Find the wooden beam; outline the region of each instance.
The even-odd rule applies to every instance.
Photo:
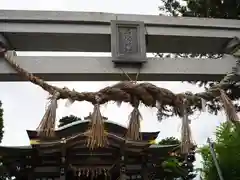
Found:
[[[42,173],[55,172],[59,172],[59,167],[51,166],[47,167],[49,166],[41,166],[43,167],[39,166],[37,167],[36,167],[34,171],[37,172]]]
[[[33,73],[47,81],[117,81],[126,80],[127,78],[119,68],[115,68],[111,57],[43,57],[23,56],[19,56],[14,59],[20,66],[29,72]],[[208,59],[186,58],[148,58],[148,60],[141,70],[138,80],[149,81],[184,81],[199,80],[212,81],[219,80],[227,73],[232,71],[232,67],[236,66],[236,60],[234,57],[226,55],[223,59]],[[0,58],[0,81],[21,81],[26,80],[19,76],[13,68],[2,58]],[[124,71],[133,79],[135,78],[138,71],[136,68],[125,68]]]
[[[111,37],[110,20],[144,21],[145,25],[145,32],[147,40],[147,52],[172,52],[179,53],[183,52],[190,53],[218,53],[222,51],[227,42],[235,36],[240,37],[240,25],[238,20],[231,20],[207,18],[193,18],[181,17],[179,18],[173,17],[146,15],[137,15],[117,14],[93,12],[70,12],[48,11],[36,11],[14,10],[0,10],[0,33],[3,33],[9,41],[12,48],[21,51],[70,51],[93,52],[111,52],[110,39]]]

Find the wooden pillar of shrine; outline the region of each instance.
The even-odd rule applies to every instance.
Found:
[[[147,157],[148,156],[144,155],[142,157],[142,169],[141,173],[142,177],[143,180],[149,180],[148,170],[147,163]]]
[[[28,180],[34,180],[34,173],[35,172],[32,171],[28,172]]]
[[[26,169],[26,176],[28,180],[34,180],[34,169],[33,164],[32,155],[29,155],[25,157],[26,159],[25,158],[26,163],[25,167]]]
[[[64,138],[61,142],[62,146],[61,144],[61,155],[60,159],[61,157],[60,166],[60,175],[59,180],[66,180],[67,162],[66,164],[66,146],[65,146],[66,144]]]
[[[120,180],[126,180],[126,171],[125,156],[125,149],[124,145],[123,145],[120,151]]]

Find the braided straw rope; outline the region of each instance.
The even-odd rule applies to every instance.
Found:
[[[105,140],[99,138],[98,143],[93,136],[97,137],[100,136],[104,138],[104,129],[101,124],[102,119],[99,110],[99,105],[110,101],[121,102],[129,102],[134,108],[132,114],[134,118],[131,119],[137,119],[135,122],[135,127],[132,126],[134,121],[130,119],[129,130],[139,128],[140,113],[137,108],[140,103],[142,103],[146,106],[151,107],[157,107],[157,103],[161,105],[161,111],[169,112],[168,106],[172,106],[172,113],[181,117],[183,117],[183,124],[187,124],[184,131],[181,132],[188,135],[190,139],[190,134],[189,125],[187,121],[186,113],[192,112],[195,108],[202,109],[203,107],[202,98],[206,101],[211,101],[219,97],[222,101],[229,120],[235,124],[239,124],[239,120],[236,115],[236,112],[232,103],[224,91],[228,89],[232,79],[237,75],[233,72],[226,75],[220,83],[208,90],[204,92],[194,94],[192,93],[183,93],[175,94],[167,89],[158,87],[150,83],[138,83],[127,81],[121,82],[114,85],[106,87],[96,92],[79,92],[72,90],[72,91],[67,88],[59,88],[50,84],[21,68],[14,60],[15,52],[13,51],[5,51],[5,58],[10,65],[20,74],[29,81],[41,87],[52,95],[57,94],[56,98],[60,99],[70,99],[73,101],[88,101],[95,105],[95,112],[96,116],[95,120],[92,120],[92,127],[96,127],[94,129],[101,129],[98,134],[93,134],[96,132],[91,131],[93,128],[89,129],[92,134],[88,143],[92,147],[96,144],[103,145]],[[139,138],[139,132],[129,131],[126,136],[133,136],[137,141]],[[191,140],[187,140],[187,144],[189,144]],[[185,102],[188,107],[184,107]],[[183,112],[183,107],[187,109]]]
[[[188,102],[189,107],[194,106],[201,109],[201,98],[207,101],[211,101],[215,98],[220,96],[220,92],[219,89],[226,90],[229,86],[229,81],[235,74],[229,74],[216,86],[204,92],[193,94],[188,92],[184,93],[175,94],[171,91],[167,89],[156,86],[150,83],[138,83],[138,84],[128,81],[121,82],[114,85],[106,87],[96,92],[79,92],[65,88],[61,88],[51,85],[47,83],[43,80],[37,77],[23,69],[14,61],[14,56],[16,55],[14,51],[7,51],[5,54],[5,58],[14,69],[21,75],[26,79],[35,84],[39,86],[53,95],[57,92],[59,93],[58,99],[70,99],[78,101],[87,101],[93,104],[100,103],[98,104],[103,104],[109,101],[123,102],[127,102],[134,105],[134,99],[136,99],[145,105],[149,107],[156,107],[157,102],[161,102],[160,103],[164,110],[166,106],[172,106],[174,114],[182,116],[180,108],[182,107],[184,97]],[[95,97],[99,97],[98,102],[97,102]]]

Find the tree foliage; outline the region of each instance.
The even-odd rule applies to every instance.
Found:
[[[0,142],[1,144],[4,132],[3,128],[4,128],[3,114],[3,110],[1,100],[0,102]],[[0,160],[0,180],[5,180],[7,177],[7,172],[1,161],[1,159]],[[1,155],[0,157],[1,158]]]
[[[240,0],[160,0],[162,5],[159,7],[160,15],[168,16],[172,16],[197,17],[220,18],[227,19],[240,19]],[[240,85],[234,82],[228,86],[227,93],[230,99],[234,100],[237,111],[240,111],[240,106],[239,102],[235,102],[240,98]],[[166,56],[183,57],[195,57],[202,58],[206,57],[215,58],[219,58],[223,55],[219,54],[159,54],[161,58]],[[217,114],[222,107],[221,103],[216,99],[213,101],[208,103],[207,106],[210,113]],[[205,89],[208,89],[216,84],[218,82],[211,82],[200,82],[190,82],[195,84],[198,83],[199,86],[205,86]]]
[[[71,116],[66,116],[61,118],[59,121],[59,125],[58,126],[59,128],[66,125],[77,121],[81,121],[82,119],[73,115],[69,115]]]
[[[162,164],[163,170],[162,175],[163,175],[165,179],[172,180],[175,178],[181,178],[185,180],[190,180],[195,178],[196,176],[196,174],[194,172],[193,163],[195,160],[195,152],[194,150],[187,155],[187,157],[184,155],[180,155],[179,148],[173,153],[169,154],[169,155]],[[169,138],[162,139],[159,143],[159,145],[174,145],[178,144],[180,145],[181,143],[177,138],[173,137],[167,137]]]
[[[237,128],[233,125],[228,122],[222,124],[217,128],[216,133],[216,141],[214,145],[215,153],[216,153],[218,162],[223,175],[224,179],[233,180],[239,180],[240,178],[240,140],[239,142],[240,136],[240,129],[238,126]],[[201,154],[203,158],[203,171],[204,179],[207,180],[219,180],[218,174],[211,155],[210,150],[208,146],[204,146],[204,147],[200,149]]]
[[[3,131],[4,126],[3,117],[3,113],[2,104],[0,100],[0,144],[2,141],[4,130]]]
[[[162,0],[160,1],[164,4],[163,5],[159,7],[161,14],[168,14],[174,16],[179,16],[198,17],[219,18],[228,19],[240,19],[240,4],[239,0],[180,0]]]
[[[174,137],[168,137],[166,138],[161,140],[158,144],[161,145],[174,145],[182,143],[176,138]]]

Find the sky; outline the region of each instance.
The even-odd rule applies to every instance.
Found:
[[[23,145],[28,145],[29,141],[26,133],[26,129],[36,129],[44,113],[46,105],[48,94],[40,88],[28,82],[4,82],[0,82],[0,99],[3,103],[5,132],[2,145],[14,146]],[[86,1],[76,0],[41,0],[37,1],[29,0],[1,0],[1,5],[0,9],[29,10],[52,10],[75,11],[86,11],[105,12],[116,13],[139,14],[159,15],[158,7],[160,4],[160,0],[143,1],[135,0],[90,0]],[[141,131],[160,131],[159,139],[171,136],[180,137],[180,119],[176,117],[166,119],[161,123],[157,121],[156,114],[156,109],[140,107],[143,118],[141,125]],[[200,112],[193,115],[191,124],[194,141],[200,145],[206,143],[207,138],[210,137],[214,138],[214,132],[216,128],[224,119],[224,115],[215,116],[207,113]],[[130,105],[124,104],[119,108],[116,104],[110,104],[102,106],[102,114],[111,120],[127,126],[128,120],[128,116],[132,109]],[[58,104],[57,119],[72,114],[81,117],[86,117],[93,108],[90,103],[76,102],[71,107],[65,107],[65,100],[60,100]],[[50,82],[53,84],[62,87],[66,86],[79,91],[96,91],[108,85],[114,84],[116,82]],[[151,82],[161,87],[167,88],[176,93],[188,91],[197,92],[203,91],[203,89],[187,83],[175,82]],[[22,52],[18,55],[44,55],[41,53],[36,53]],[[116,116],[116,114],[121,114],[121,116]],[[51,53],[45,53],[45,54],[52,55]],[[83,53],[79,53],[81,56]]]

